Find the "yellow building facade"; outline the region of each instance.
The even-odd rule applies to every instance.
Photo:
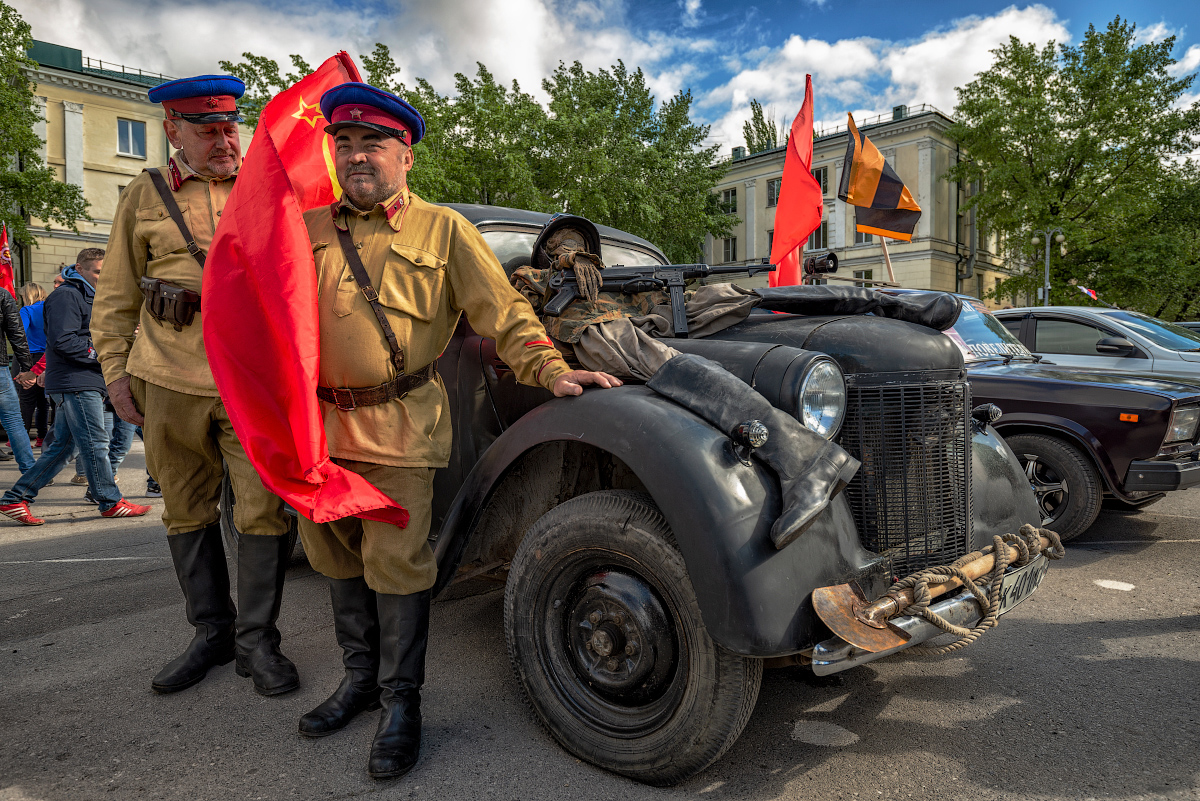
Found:
[[[148,89],[172,78],[90,59],[77,49],[36,41],[29,54],[39,65],[27,74],[34,83],[35,109],[43,119],[35,131],[44,144],[41,155],[62,181],[82,187],[92,221],[80,221],[77,232],[52,224],[47,232],[45,220],[31,219],[35,241],[16,250],[17,285],[32,280],[48,288],[61,266],[73,264],[79,251],[87,247],[105,247],[121,191],[146,168],[164,166],[171,152],[162,124],[163,108],[148,101]],[[248,145],[251,131],[243,130],[243,147]]]
[[[960,292],[981,298],[1010,274],[994,238],[984,238],[976,228],[972,213],[962,209],[970,190],[943,177],[963,155],[946,134],[953,120],[941,112],[924,105],[917,108],[897,107],[890,116],[864,121],[857,127],[877,146],[920,205],[923,212],[911,242],[889,240],[888,246],[897,284],[904,287]],[[706,237],[706,255],[712,264],[757,264],[769,257],[773,242],[775,214],[786,149],[781,147],[748,155],[743,148],[734,148],[723,178],[715,189],[734,222],[729,238]],[[810,239],[805,253],[836,252],[840,263],[837,276],[864,281],[888,281],[879,238],[856,233],[854,208],[836,198],[842,174],[848,134],[842,129],[820,134],[814,142],[813,171],[824,191],[824,215],[821,227]],[[766,283],[760,277],[749,283]]]

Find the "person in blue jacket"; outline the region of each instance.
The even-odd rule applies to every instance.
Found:
[[[22,303],[20,315],[25,331],[31,361],[36,364],[43,356],[46,344],[43,317],[43,302],[47,294],[41,285],[30,282],[20,288],[19,293]],[[32,447],[40,448],[47,433],[49,417],[49,405],[43,388],[32,381],[28,386],[23,386],[18,389],[22,419],[25,430],[36,427],[36,440]]]

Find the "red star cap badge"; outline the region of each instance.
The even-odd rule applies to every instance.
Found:
[[[219,101],[214,97],[210,96],[206,101],[206,105],[210,108],[215,108],[219,105]]]
[[[350,113],[352,117],[356,120],[360,120],[362,116],[362,110],[357,108],[353,108]]]

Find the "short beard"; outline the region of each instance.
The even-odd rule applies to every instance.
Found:
[[[214,164],[214,160],[211,156],[206,165],[210,174],[216,177],[224,178],[236,172],[238,168],[237,160],[235,157],[233,165],[228,167],[221,165]],[[227,156],[233,156],[233,153],[221,154]]]
[[[377,205],[390,198],[400,190],[401,185],[394,186],[379,186],[368,193],[360,193],[349,187],[344,187],[343,191],[354,207],[361,211],[369,211]]]

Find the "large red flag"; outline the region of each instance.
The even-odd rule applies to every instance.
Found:
[[[202,309],[205,345],[216,383],[238,437],[267,487],[318,524],[351,515],[406,526],[409,514],[359,475],[331,462],[315,390],[319,373],[319,342],[315,264],[302,215],[305,210],[334,202],[340,193],[318,100],[328,88],[361,78],[351,59],[343,52],[327,60],[319,69],[276,97],[266,106],[213,240],[204,271]]]
[[[0,288],[7,289],[14,298],[16,297],[11,249],[5,224],[0,229]]]
[[[800,284],[802,277],[800,257],[804,245],[813,231],[820,227],[823,211],[822,188],[811,172],[813,155],[813,96],[811,75],[807,75],[805,96],[801,109],[793,120],[786,150],[785,163],[776,211],[773,243],[770,261],[779,267],[769,275],[769,286],[787,286]]]

